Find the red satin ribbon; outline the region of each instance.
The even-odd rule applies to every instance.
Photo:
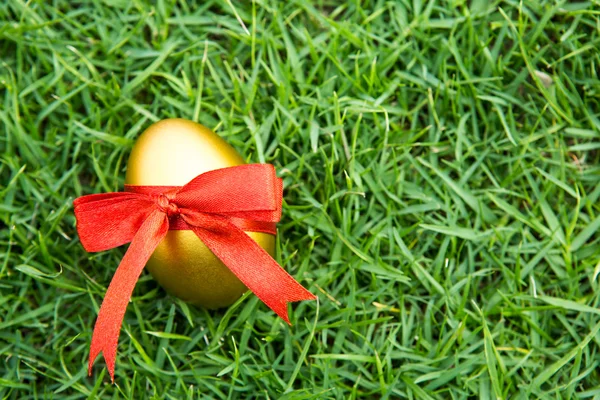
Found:
[[[276,177],[274,166],[267,164],[250,164],[206,172],[198,176],[183,187],[163,186],[127,186],[126,191],[82,196],[73,202],[80,242],[89,253],[106,250],[131,242],[109,286],[99,312],[92,338],[89,361],[89,374],[97,354],[103,353],[110,376],[113,381],[118,338],[124,314],[135,285],[147,261],[170,229],[191,229],[209,249],[261,300],[288,324],[287,303],[316,298],[278,265],[272,257],[243,231],[254,231],[276,234],[275,225],[281,218],[282,180]]]

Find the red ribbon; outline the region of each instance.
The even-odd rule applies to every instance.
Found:
[[[103,353],[110,376],[113,381],[118,338],[124,314],[135,285],[147,261],[170,229],[189,229],[261,300],[288,324],[287,303],[317,298],[304,288],[279,266],[273,258],[243,231],[276,233],[275,223],[281,218],[282,180],[276,177],[274,166],[267,164],[250,164],[210,171],[198,176],[183,187],[155,186],[126,186],[126,191],[82,196],[73,202],[80,242],[88,252],[103,251],[131,242],[109,286],[99,312],[92,338],[89,361],[89,374],[97,354]]]

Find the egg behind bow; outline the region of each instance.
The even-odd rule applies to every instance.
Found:
[[[211,130],[199,124],[184,119],[167,119],[153,124],[139,137],[132,150],[127,166],[126,185],[167,186],[183,186],[198,175],[211,170],[245,164],[239,153]],[[191,230],[170,230],[156,249],[145,267],[157,281],[170,293],[192,304],[209,308],[217,308],[230,305],[242,295],[247,289],[241,281],[210,251]],[[275,240],[274,235],[256,232],[247,232],[259,245],[272,255],[274,254]]]

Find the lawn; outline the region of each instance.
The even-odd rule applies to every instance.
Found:
[[[600,398],[600,3],[535,0],[339,1],[209,1],[193,6],[186,2],[109,0],[81,2],[9,0],[0,8],[0,397],[11,399],[144,399],[248,398],[265,399],[335,399]],[[250,161],[274,163],[284,183],[284,205],[277,246],[277,261],[320,300],[290,305],[291,328],[250,293],[228,309],[212,311],[192,307],[169,295],[145,272],[136,286],[121,331],[115,383],[111,384],[103,359],[98,358],[91,377],[87,377],[87,356],[95,319],[107,286],[126,248],[87,254],[77,238],[72,202],[80,195],[122,190],[127,159],[136,137],[155,121],[174,117],[191,119],[212,128]]]

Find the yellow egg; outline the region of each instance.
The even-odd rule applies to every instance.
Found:
[[[139,185],[183,186],[198,175],[211,170],[244,164],[244,160],[230,145],[209,129],[191,121],[180,119],[167,119],[153,124],[139,137],[132,150],[127,167],[126,184]],[[171,230],[159,245],[146,265],[147,270],[168,292],[192,304],[209,308],[217,308],[230,305],[242,295],[247,289],[243,284],[200,240],[191,230]],[[274,255],[275,237],[265,233],[247,232],[253,239],[270,254]]]

